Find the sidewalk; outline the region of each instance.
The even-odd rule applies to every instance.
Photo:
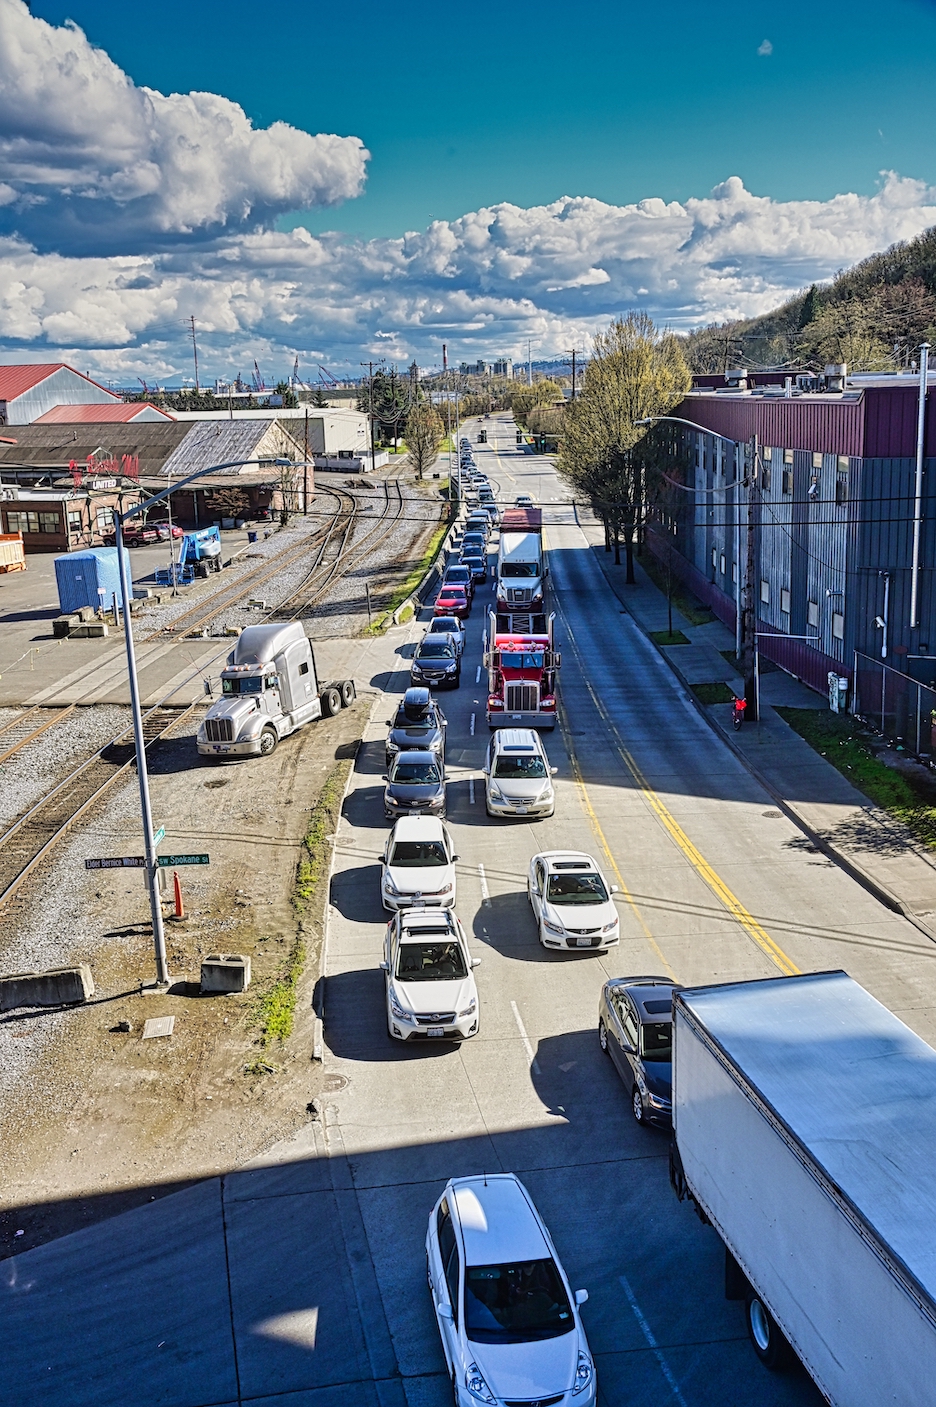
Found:
[[[927,936],[936,941],[936,855],[924,849],[907,829],[850,784],[838,770],[820,756],[775,712],[778,706],[827,709],[827,700],[781,670],[772,669],[760,677],[761,722],[747,724],[736,734],[731,725],[732,705],[697,705],[705,718],[815,846],[834,860],[888,907],[904,915]],[[657,646],[684,685],[722,681],[737,694],[742,691],[741,677],[720,652],[734,650],[734,633],[717,620],[701,626],[692,626],[674,606],[672,627],[688,636],[689,645]],[[625,566],[615,567],[603,550],[598,532],[583,528],[615,596],[646,633],[668,630],[667,599],[636,562],[637,584],[625,586]]]

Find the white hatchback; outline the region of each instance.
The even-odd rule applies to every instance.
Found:
[[[481,961],[471,957],[462,925],[451,910],[413,908],[398,912],[386,929],[384,959],[381,966],[385,974],[388,1030],[391,1037],[398,1040],[429,1039],[465,1039],[478,1033],[480,1017],[478,995],[473,970]]]
[[[454,852],[452,839],[447,827],[439,818],[428,816],[401,816],[392,827],[382,858],[381,899],[383,907],[389,911],[404,908],[416,903],[427,906],[453,907],[456,896],[456,878],[455,863],[459,858]]]
[[[429,1286],[457,1407],[498,1407],[547,1402],[560,1407],[592,1407],[596,1393],[596,1375],[578,1308],[589,1298],[585,1289],[572,1292],[547,1230],[523,1184],[511,1173],[451,1179],[431,1213],[426,1241]]]
[[[528,876],[528,897],[538,924],[539,940],[547,948],[603,950],[618,943],[620,935],[619,919],[612,895],[618,891],[618,885],[609,885],[594,859],[583,852],[557,851],[541,853],[531,859]]]

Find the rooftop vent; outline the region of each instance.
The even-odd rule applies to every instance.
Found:
[[[734,389],[741,390],[747,389],[747,383],[748,373],[747,369],[729,369],[725,371],[725,379],[728,386]]]
[[[827,364],[824,369],[824,374],[826,381],[826,389],[831,392],[844,392],[847,373],[847,364],[841,363],[839,364]]]

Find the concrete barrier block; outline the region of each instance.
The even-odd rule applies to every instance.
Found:
[[[237,993],[245,991],[249,987],[251,975],[251,960],[249,956],[233,954],[216,954],[207,956],[202,962],[200,989],[202,993]]]
[[[42,1006],[55,1006],[85,1002],[95,995],[91,968],[84,963],[74,967],[54,969],[39,973],[21,973],[0,977],[0,1011],[9,1011],[19,1007]]]
[[[72,630],[79,624],[79,617],[76,615],[64,615],[53,619],[53,633],[54,637],[62,638],[67,637]]]

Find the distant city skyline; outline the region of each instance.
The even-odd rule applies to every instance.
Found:
[[[615,314],[637,306],[678,330],[766,310],[799,289],[936,222],[936,153],[923,115],[936,77],[936,6],[929,0],[892,0],[883,23],[880,6],[855,0],[844,19],[797,0],[782,9],[727,0],[716,12],[679,0],[660,7],[598,0],[573,12],[547,1],[535,14],[485,5],[449,14],[416,0],[402,35],[382,40],[387,15],[369,0],[346,13],[262,17],[239,0],[191,9],[166,0],[156,25],[96,0],[0,0],[0,352],[6,360],[67,360],[108,379],[177,379],[187,371],[186,321],[194,315],[208,379],[248,372],[255,358],[288,373],[296,356],[349,373],[364,356],[435,366],[446,341],[452,363],[541,357],[582,345]]]

